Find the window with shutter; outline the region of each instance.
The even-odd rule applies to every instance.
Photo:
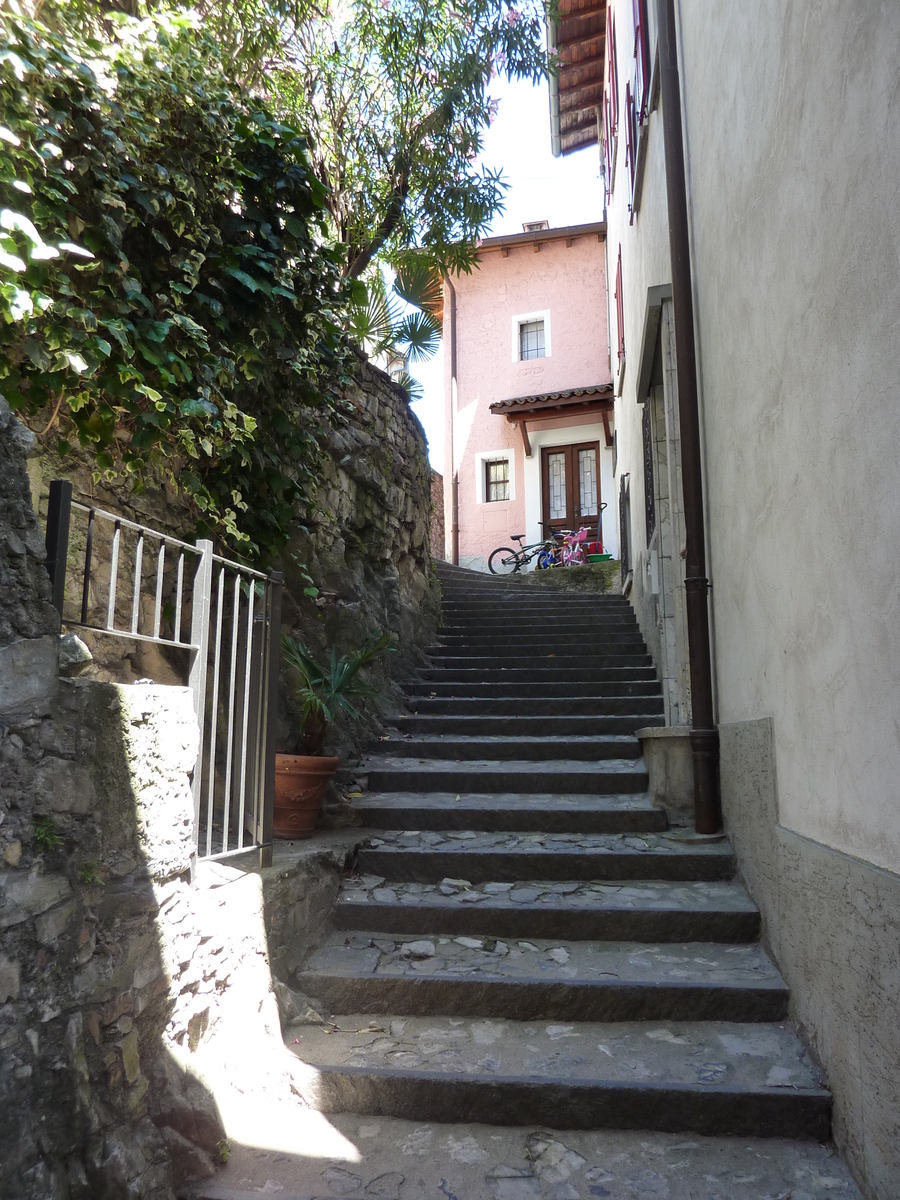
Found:
[[[604,121],[607,186],[610,195],[614,186],[614,175],[616,163],[616,151],[618,131],[618,82],[614,14],[607,8],[608,17],[606,29],[606,43],[607,77],[604,95]]]
[[[650,61],[649,34],[647,22],[646,0],[632,0],[634,21],[634,83],[633,96],[636,112],[636,125],[642,124],[648,116],[650,81]]]
[[[624,307],[623,290],[622,259],[621,246],[619,246],[614,297],[616,302],[618,346],[618,368],[620,372],[625,359]]]
[[[507,458],[485,462],[485,502],[505,501],[510,499],[509,462]]]
[[[636,162],[637,126],[635,101],[631,91],[630,84],[626,84],[624,121],[625,127],[626,151],[626,163],[628,178],[629,193],[628,198],[629,210],[631,210],[634,194]]]

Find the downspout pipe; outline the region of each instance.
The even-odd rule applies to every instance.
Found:
[[[459,565],[459,491],[458,472],[455,461],[455,411],[457,399],[457,347],[456,324],[456,292],[451,280],[447,275],[445,281],[449,291],[449,316],[451,389],[450,400],[450,432],[451,502],[451,560],[453,565]]]
[[[708,597],[709,583],[706,563],[700,423],[689,238],[689,224],[674,0],[657,0],[659,60],[671,259],[672,285],[686,541],[685,583],[691,687],[692,726],[690,735],[694,772],[695,827],[698,834],[717,834],[722,826],[719,774],[719,734],[714,718]]]
[[[561,132],[559,86],[559,74],[551,69],[548,76],[549,84],[549,92],[551,139],[551,151],[554,158],[561,157]],[[553,18],[547,18],[547,41],[548,61],[557,54],[558,44],[558,24]]]

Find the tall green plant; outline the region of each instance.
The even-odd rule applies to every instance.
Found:
[[[300,642],[285,635],[282,639],[282,654],[287,667],[295,673],[294,696],[301,706],[300,741],[302,749],[309,754],[320,754],[329,725],[340,712],[358,717],[359,713],[351,698],[374,698],[380,689],[358,677],[359,671],[382,655],[390,646],[393,635],[383,632],[371,636],[356,650],[338,657],[336,646],[326,667],[319,664]]]
[[[0,393],[50,438],[57,427],[63,455],[75,439],[92,452],[97,478],[125,476],[139,489],[148,477],[166,477],[193,500],[199,523],[246,553],[271,551],[285,540],[296,501],[313,490],[323,416],[338,402],[350,368],[342,331],[351,290],[341,279],[342,255],[327,242],[327,194],[312,170],[304,132],[228,79],[216,43],[185,15],[140,22],[114,13],[92,30],[82,11],[47,5],[54,27],[8,11],[0,19]]]

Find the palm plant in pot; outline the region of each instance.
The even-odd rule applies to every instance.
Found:
[[[379,690],[359,676],[360,670],[382,655],[389,648],[391,634],[384,632],[369,637],[358,649],[338,657],[335,647],[326,666],[319,664],[300,642],[285,635],[282,639],[282,656],[287,667],[294,697],[300,708],[299,733],[300,754],[277,754],[276,759],[274,818],[274,837],[301,839],[311,837],[322,797],[339,764],[339,757],[322,754],[329,727],[337,714],[361,715],[352,701],[376,696]]]

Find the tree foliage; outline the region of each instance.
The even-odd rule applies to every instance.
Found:
[[[504,186],[499,173],[478,164],[484,136],[496,109],[489,87],[496,74],[538,80],[546,76],[545,16],[554,7],[537,0],[351,0],[308,18],[286,43],[284,60],[270,78],[284,106],[300,115],[314,133],[311,151],[316,174],[325,185],[336,236],[346,247],[344,270],[352,277],[362,276],[375,256],[394,263],[412,246],[424,250],[442,269],[469,270],[474,260],[474,243],[501,208]]]
[[[313,173],[303,132],[226,77],[215,41],[183,17],[138,21],[119,15],[112,17],[113,37],[99,37],[55,8],[52,27],[14,13],[0,18],[0,392],[23,413],[63,419],[62,432],[94,451],[98,473],[125,473],[139,486],[148,472],[168,474],[194,499],[202,523],[248,553],[276,547],[286,536],[295,501],[313,483],[321,416],[335,403],[346,378],[346,348],[340,333],[349,285],[341,280],[342,255],[327,242],[325,188]]]

